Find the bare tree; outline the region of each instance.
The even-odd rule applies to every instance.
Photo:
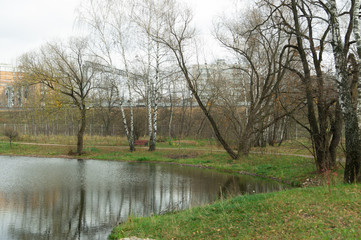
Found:
[[[165,27],[164,20],[159,10],[164,2],[162,1],[148,0],[141,0],[139,1],[135,1],[132,14],[132,18],[140,29],[140,39],[145,39],[139,43],[144,47],[139,47],[144,49],[145,54],[139,53],[138,57],[146,60],[141,62],[146,66],[143,68],[145,72],[143,73],[145,82],[143,86],[145,87],[143,96],[146,100],[148,115],[148,129],[150,142],[149,147],[149,151],[154,151],[156,147],[158,124],[158,106],[161,93],[164,83],[164,79],[170,75],[165,70],[165,63],[169,62],[169,50],[162,45],[157,41],[154,40],[150,34],[150,32],[158,36]]]
[[[6,127],[4,131],[4,135],[9,139],[10,147],[11,149],[12,145],[12,142],[18,138],[19,134],[17,130],[15,128],[11,127]]]
[[[83,153],[83,138],[86,127],[86,117],[88,98],[96,72],[92,66],[92,62],[96,61],[89,56],[88,45],[87,39],[81,38],[71,38],[67,44],[61,42],[49,43],[45,44],[39,51],[25,54],[21,58],[20,63],[20,67],[25,74],[27,81],[33,84],[39,83],[43,85],[57,93],[67,96],[73,106],[77,107],[79,114],[79,129],[77,135],[77,154],[80,155]]]
[[[105,1],[89,0],[80,8],[79,15],[79,22],[87,26],[93,34],[93,52],[107,69],[114,75],[118,75],[118,78],[126,78],[125,87],[121,79],[113,81],[112,88],[116,88],[117,96],[121,109],[123,124],[127,137],[130,151],[135,151],[134,140],[134,111],[133,107],[134,103],[132,85],[134,75],[130,71],[129,61],[130,63],[131,38],[130,29],[132,28],[129,13],[131,5],[129,1],[124,0],[115,2],[111,1]],[[126,114],[124,110],[124,102],[128,103],[130,109],[129,114],[129,126],[128,126]],[[123,89],[127,89],[127,95],[121,95]]]
[[[305,100],[307,111],[308,124],[303,124],[296,119],[310,134],[313,146],[316,166],[319,172],[331,169],[336,166],[336,150],[341,138],[342,121],[336,92],[331,91],[336,88],[335,80],[329,72],[329,68],[325,67],[324,63],[324,56],[328,46],[327,37],[330,30],[325,16],[320,8],[309,1],[296,0],[286,1],[270,1],[264,0],[260,2],[260,6],[265,6],[269,13],[266,21],[272,21],[275,28],[279,29],[292,38],[291,42],[284,46],[294,52],[294,64],[286,67],[296,76],[300,79],[302,86],[299,90],[304,93]]]
[[[247,154],[250,148],[249,140],[254,130],[255,126],[248,130],[244,131],[244,126],[240,124],[239,119],[233,117],[240,114],[238,110],[242,108],[239,104],[239,98],[234,102],[227,101],[227,94],[226,89],[219,83],[223,80],[221,74],[217,77],[208,78],[207,76],[203,78],[203,70],[207,71],[207,67],[200,66],[190,67],[189,62],[189,56],[186,55],[188,49],[195,37],[195,30],[191,25],[192,19],[192,15],[189,9],[183,8],[178,5],[173,1],[164,1],[159,5],[163,7],[158,10],[159,14],[164,26],[159,32],[156,28],[152,27],[147,30],[149,35],[156,41],[169,48],[185,78],[187,85],[202,111],[208,120],[217,138],[222,145],[232,158],[237,159],[240,155],[240,153]],[[273,54],[273,62],[270,66],[270,71],[264,76],[265,80],[258,77],[258,85],[254,83],[258,88],[261,84],[259,83],[264,80],[264,84],[265,88],[255,90],[262,100],[252,106],[259,115],[263,112],[269,113],[269,110],[265,111],[268,107],[272,98],[272,93],[277,87],[278,83],[284,74],[284,71],[278,71],[279,65],[277,56],[282,55],[285,51],[279,50],[275,50]],[[230,140],[236,142],[237,152],[234,151],[225,137],[225,132],[220,130],[220,125],[222,121],[218,121],[219,115],[211,109],[216,98],[221,107],[227,106],[230,111],[228,115],[233,118],[235,124],[236,136]],[[224,45],[233,49],[237,48],[223,41]],[[218,83],[204,82],[211,79],[218,80]],[[253,115],[253,119],[249,122],[255,122],[259,116]],[[234,78],[233,72],[228,78],[227,81]],[[255,69],[250,62],[251,72]],[[264,37],[264,44],[268,43],[266,37]],[[245,54],[245,60],[250,59]],[[206,91],[209,86],[211,91]],[[241,136],[244,132],[248,133]]]
[[[221,98],[222,106],[225,106],[226,113],[232,123],[237,139],[241,139],[238,145],[239,150],[244,154],[248,154],[256,135],[263,135],[264,130],[268,128],[286,114],[281,114],[274,118],[272,117],[275,109],[273,106],[277,103],[277,98],[279,94],[279,88],[281,83],[288,71],[284,66],[289,66],[293,56],[290,50],[284,47],[291,41],[290,37],[283,33],[279,30],[272,28],[272,21],[265,22],[264,13],[259,9],[256,10],[250,10],[241,19],[238,14],[233,18],[219,22],[215,31],[218,40],[237,57],[237,64],[231,66],[233,76],[227,78],[233,78],[221,91]]]
[[[154,40],[166,46],[172,52],[178,66],[182,72],[189,88],[196,100],[199,106],[209,121],[214,131],[217,138],[227,152],[232,158],[237,159],[239,156],[230,146],[226,141],[219,130],[219,127],[214,118],[210,113],[198,94],[195,83],[197,77],[192,75],[188,63],[186,53],[186,48],[192,41],[195,36],[195,29],[191,26],[192,18],[193,18],[190,10],[179,6],[174,1],[168,0],[170,1],[164,1],[159,5],[163,7],[159,11],[161,15],[160,16],[164,23],[163,31],[159,32],[152,28],[148,32]]]
[[[105,135],[110,135],[111,131],[110,127],[113,121],[113,117],[114,111],[121,101],[119,98],[120,96],[118,88],[118,81],[119,76],[113,74],[103,70],[99,75],[98,79],[95,83],[94,88],[92,99],[92,103],[94,107],[100,110],[101,114],[101,118],[105,128]]]

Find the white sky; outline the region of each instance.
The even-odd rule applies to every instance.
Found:
[[[23,53],[35,49],[47,41],[57,38],[61,38],[72,34],[76,6],[79,4],[80,0],[0,0],[0,63],[5,63],[14,64],[17,57]]]
[[[75,34],[74,21],[76,17],[76,7],[80,4],[81,0],[0,0],[0,63],[16,64],[16,58],[25,52],[33,50],[39,47],[47,41],[59,38],[65,38]],[[182,0],[187,2],[194,9],[195,18],[194,18],[196,25],[203,26],[202,34],[209,34],[208,29],[212,27],[212,21],[213,17],[225,12],[231,7],[234,0]]]

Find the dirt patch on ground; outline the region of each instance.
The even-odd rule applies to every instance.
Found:
[[[198,153],[190,153],[188,154],[174,154],[166,155],[165,157],[172,159],[186,159],[193,158],[198,156]]]
[[[176,142],[186,144],[196,145],[197,143],[197,141],[191,140],[176,140],[173,142]]]

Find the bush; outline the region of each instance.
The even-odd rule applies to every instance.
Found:
[[[11,148],[12,144],[12,141],[16,140],[18,138],[19,134],[15,128],[11,127],[6,127],[4,131],[4,135],[9,138],[10,146]]]

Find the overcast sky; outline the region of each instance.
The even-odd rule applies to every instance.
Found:
[[[74,21],[76,17],[76,9],[82,0],[0,0],[0,7],[1,12],[0,19],[0,63],[12,64],[16,63],[16,58],[25,52],[33,50],[39,47],[44,43],[59,38],[64,38],[76,34],[76,28],[74,28]],[[193,9],[195,15],[195,19],[197,25],[203,26],[202,33],[207,33],[208,29],[212,26],[212,16],[219,15],[227,10],[233,0],[183,0],[189,3]]]

